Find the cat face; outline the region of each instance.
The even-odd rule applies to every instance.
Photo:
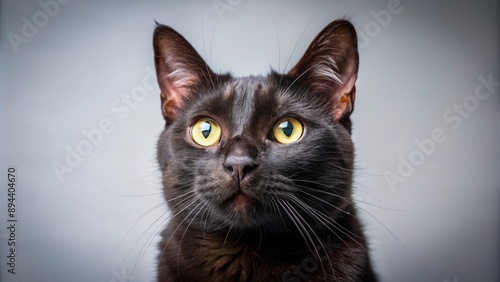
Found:
[[[168,27],[159,25],[155,31],[154,42],[157,74],[162,93],[162,111],[167,125],[158,142],[158,158],[163,175],[164,192],[173,217],[177,217],[193,225],[211,230],[227,228],[248,229],[265,227],[268,232],[284,232],[284,227],[307,220],[311,226],[323,224],[325,218],[342,211],[342,207],[349,202],[353,163],[353,148],[350,136],[350,114],[353,110],[358,60],[355,29],[345,20],[333,22],[322,31],[311,44],[299,63],[286,74],[272,73],[266,76],[235,78],[227,74],[215,75],[192,47],[182,36]]]

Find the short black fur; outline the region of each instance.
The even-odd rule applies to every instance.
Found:
[[[164,194],[171,212],[171,217],[163,233],[158,266],[158,281],[376,281],[370,262],[366,244],[351,196],[352,191],[354,150],[350,135],[351,129],[350,115],[354,107],[355,87],[358,65],[356,33],[352,25],[346,20],[337,20],[328,25],[315,39],[296,66],[284,75],[274,72],[268,75],[235,78],[228,74],[218,75],[213,72],[184,38],[168,26],[158,25],[154,35],[155,60],[162,100],[162,111],[167,123],[158,143],[158,159],[163,176]],[[209,146],[201,146],[192,137],[193,124],[205,117],[213,121],[221,128],[220,140]],[[272,134],[276,124],[284,118],[298,120],[303,128],[301,138],[289,144],[283,144]]]

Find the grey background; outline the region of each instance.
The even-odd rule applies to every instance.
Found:
[[[353,136],[357,150],[356,197],[369,239],[375,267],[383,281],[499,281],[499,266],[500,132],[499,87],[486,99],[470,105],[460,125],[443,118],[455,104],[472,103],[479,76],[499,81],[499,6],[497,1],[400,1],[397,12],[380,22],[375,14],[387,9],[394,1],[219,1],[73,1],[58,5],[58,11],[47,16],[47,22],[16,48],[9,38],[9,32],[21,36],[25,18],[32,23],[34,14],[43,24],[43,9],[38,1],[3,0],[1,4],[0,23],[0,147],[1,281],[150,281],[154,278],[157,232],[166,218],[155,155],[155,143],[163,125],[159,107],[159,92],[148,69],[154,69],[151,41],[155,20],[173,27],[186,37],[216,71],[232,71],[235,75],[264,74],[271,68],[288,70],[300,57],[309,43],[324,26],[336,18],[349,15],[360,33],[360,64]],[[17,167],[17,275],[6,273],[6,188],[6,170],[11,164]],[[105,119],[112,123],[113,131],[105,134],[72,171],[64,174],[60,183],[52,167],[54,162],[65,164],[68,146],[73,149],[87,142],[83,130],[92,131]],[[384,177],[388,172],[397,174],[402,158],[408,160],[412,155],[419,162],[412,173],[391,187]],[[441,129],[447,138],[422,159],[415,141],[431,138],[434,129]],[[122,99],[142,88],[147,90],[128,106]],[[224,2],[230,9],[221,13],[214,7]]]

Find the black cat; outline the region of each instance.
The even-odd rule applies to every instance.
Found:
[[[166,125],[158,143],[158,159],[163,176],[164,194],[171,212],[171,218],[163,233],[157,273],[158,281],[376,281],[370,262],[366,244],[351,196],[354,150],[350,135],[351,129],[350,115],[353,111],[358,64],[357,37],[354,27],[346,20],[337,20],[328,25],[313,41],[299,62],[286,74],[272,72],[268,75],[236,78],[228,74],[215,74],[187,41],[170,27],[158,25],[154,33],[154,47],[157,76],[161,91],[161,106]]]

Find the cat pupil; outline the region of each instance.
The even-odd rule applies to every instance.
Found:
[[[287,121],[281,123],[279,127],[281,128],[284,134],[288,137],[290,137],[292,135],[293,131],[293,126],[291,122]]]
[[[200,125],[200,129],[202,133],[202,135],[207,139],[211,132],[211,125],[207,120]]]

